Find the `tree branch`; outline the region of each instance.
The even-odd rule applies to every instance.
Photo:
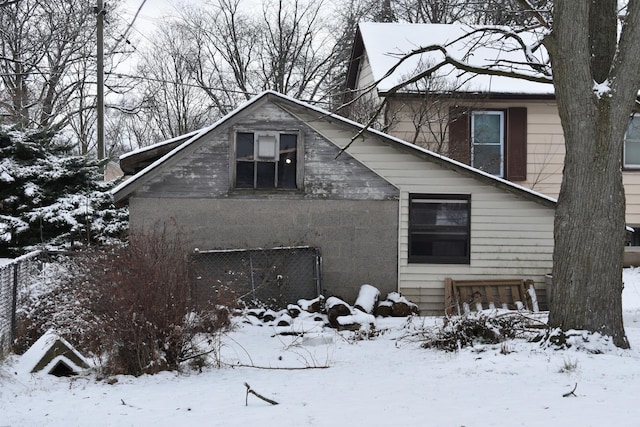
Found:
[[[273,405],[278,405],[278,402],[275,401],[265,397],[259,394],[252,389],[251,388],[249,384],[245,382],[244,384],[247,389],[246,392],[245,406],[248,406],[248,397],[249,393],[250,393],[263,400]]]
[[[531,13],[540,24],[540,25],[549,30],[551,30],[551,26],[550,24],[535,7],[531,4],[529,0],[516,0],[517,2],[522,8]]]
[[[572,395],[575,397],[575,391],[577,388],[577,383],[576,383],[573,389],[569,392],[563,394],[563,397],[568,397]]]

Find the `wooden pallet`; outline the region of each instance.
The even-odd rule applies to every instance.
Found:
[[[512,279],[454,280],[450,278],[445,278],[445,311],[447,315],[467,313],[471,311],[480,311],[486,309],[495,309],[500,308],[512,310],[522,310],[537,311],[538,306],[535,297],[535,290],[531,294],[528,289],[533,289],[533,280]]]

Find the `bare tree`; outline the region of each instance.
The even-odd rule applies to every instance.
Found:
[[[438,23],[445,24],[463,21],[469,13],[466,4],[469,0],[396,0],[395,5],[396,13],[399,18],[412,23]]]
[[[263,3],[262,14],[242,7],[247,4],[239,0],[215,0],[199,6],[184,8],[181,13],[181,22],[190,32],[190,40],[198,46],[193,63],[193,76],[221,111],[235,106],[241,99],[246,99],[263,90],[273,90],[299,98],[314,101],[329,95],[326,86],[335,70],[341,66],[341,47],[337,42],[337,26],[328,19],[327,6],[324,0],[270,0]]]
[[[222,114],[229,112],[243,100],[248,100],[258,90],[255,86],[254,64],[259,51],[260,30],[254,17],[240,9],[241,0],[219,0],[215,2],[210,2],[203,6],[184,7],[181,11],[180,24],[191,41],[197,46],[192,57],[191,70],[193,78],[204,91]]]
[[[178,136],[203,127],[211,119],[210,112],[210,102],[201,87],[191,78],[192,64],[197,53],[187,34],[182,26],[170,22],[161,26],[154,38],[154,43],[144,55],[138,65],[138,74],[146,77],[141,85],[143,102],[142,107],[145,120],[155,124],[155,128],[164,140]]]
[[[47,127],[57,123],[65,123],[69,116],[61,113],[73,95],[78,83],[69,77],[68,70],[88,55],[86,47],[92,39],[93,30],[91,10],[85,6],[83,2],[55,0],[44,2],[32,0],[22,0],[1,8],[3,12],[0,18],[0,64],[5,95],[0,100],[0,106],[7,121],[25,126]]]
[[[442,24],[459,23],[482,25],[528,25],[535,21],[535,17],[519,6],[519,0],[393,0],[389,5],[392,10],[396,20],[414,23],[438,23]],[[530,3],[538,11],[543,10],[550,11],[551,0],[534,0]],[[376,22],[384,22],[384,19],[376,20]]]
[[[96,65],[95,15],[93,9],[83,0],[19,0],[0,2],[0,122],[22,127],[45,128],[54,126],[65,128],[77,143],[79,153],[84,154],[91,150],[95,141]],[[118,27],[120,23],[115,18],[110,20],[105,32],[105,44],[108,48],[116,42],[112,34],[119,34]],[[112,66],[114,57],[123,58],[123,54],[109,49],[109,53],[105,59],[107,72]],[[118,3],[111,1],[109,13],[113,12]]]

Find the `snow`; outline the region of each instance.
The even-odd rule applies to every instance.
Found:
[[[367,313],[372,313],[375,307],[376,302],[379,300],[380,294],[379,290],[375,287],[369,284],[365,284],[361,286],[357,299],[353,305],[360,308]]]
[[[244,426],[278,426],[286,424],[301,426],[363,425],[372,426],[406,425],[411,426],[547,426],[564,425],[629,427],[638,425],[637,414],[640,365],[640,267],[624,270],[623,304],[626,330],[633,349],[623,351],[592,335],[586,344],[580,332],[572,339],[586,348],[558,350],[519,340],[464,349],[454,353],[421,348],[418,340],[421,328],[443,323],[441,318],[375,318],[375,330],[368,333],[340,332],[324,327],[310,316],[296,318],[293,327],[260,326],[239,321],[237,328],[223,338],[220,360],[223,368],[206,367],[202,372],[167,373],[139,377],[117,376],[109,381],[85,374],[71,379],[26,372],[17,356],[11,356],[0,365],[0,425],[95,426],[152,425],[156,427],[183,425]],[[279,403],[272,405],[247,392],[246,382],[254,391]],[[304,336],[279,335],[279,331],[304,331]]]
[[[525,50],[511,39],[506,39],[499,34],[489,35],[480,33],[471,37],[460,39],[464,35],[471,33],[475,28],[467,25],[450,24],[370,23],[361,23],[359,27],[375,81],[382,79],[392,67],[396,65],[401,57],[418,48],[435,45],[445,46],[449,57],[473,66],[498,68],[505,71],[513,71],[540,78],[544,76],[524,64],[533,59],[539,64],[544,64],[548,59],[548,55],[542,47],[534,51],[530,47],[536,45],[543,35],[532,32],[523,32],[518,34],[526,45]],[[502,76],[476,75],[455,70],[453,66],[447,64],[437,72],[439,82],[430,84],[438,91],[486,92],[490,93],[552,95],[554,91],[550,77],[547,84]],[[442,61],[446,57],[439,50],[418,55],[405,61],[389,76],[383,79],[377,86],[379,91],[385,92],[417,72]],[[505,26],[500,29],[509,31]]]
[[[598,99],[600,99],[604,96],[610,94],[611,90],[611,88],[609,80],[605,80],[604,82],[600,83],[594,82],[594,85],[593,90]]]

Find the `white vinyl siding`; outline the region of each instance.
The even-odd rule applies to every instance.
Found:
[[[544,287],[544,275],[551,272],[553,245],[553,223],[554,209],[514,195],[479,181],[469,176],[424,160],[372,138],[358,139],[348,148],[348,153],[400,189],[399,248],[399,266],[398,279],[400,292],[408,291],[407,296],[420,305],[423,313],[442,314],[444,309],[444,279],[449,276],[458,279],[487,277],[494,278],[524,278],[533,279],[538,287]],[[410,193],[435,194],[469,194],[471,198],[471,259],[469,265],[423,264],[409,264],[408,259],[408,214]],[[340,130],[336,127],[309,117],[303,117],[315,130],[342,146],[346,145],[354,135],[352,130]]]

